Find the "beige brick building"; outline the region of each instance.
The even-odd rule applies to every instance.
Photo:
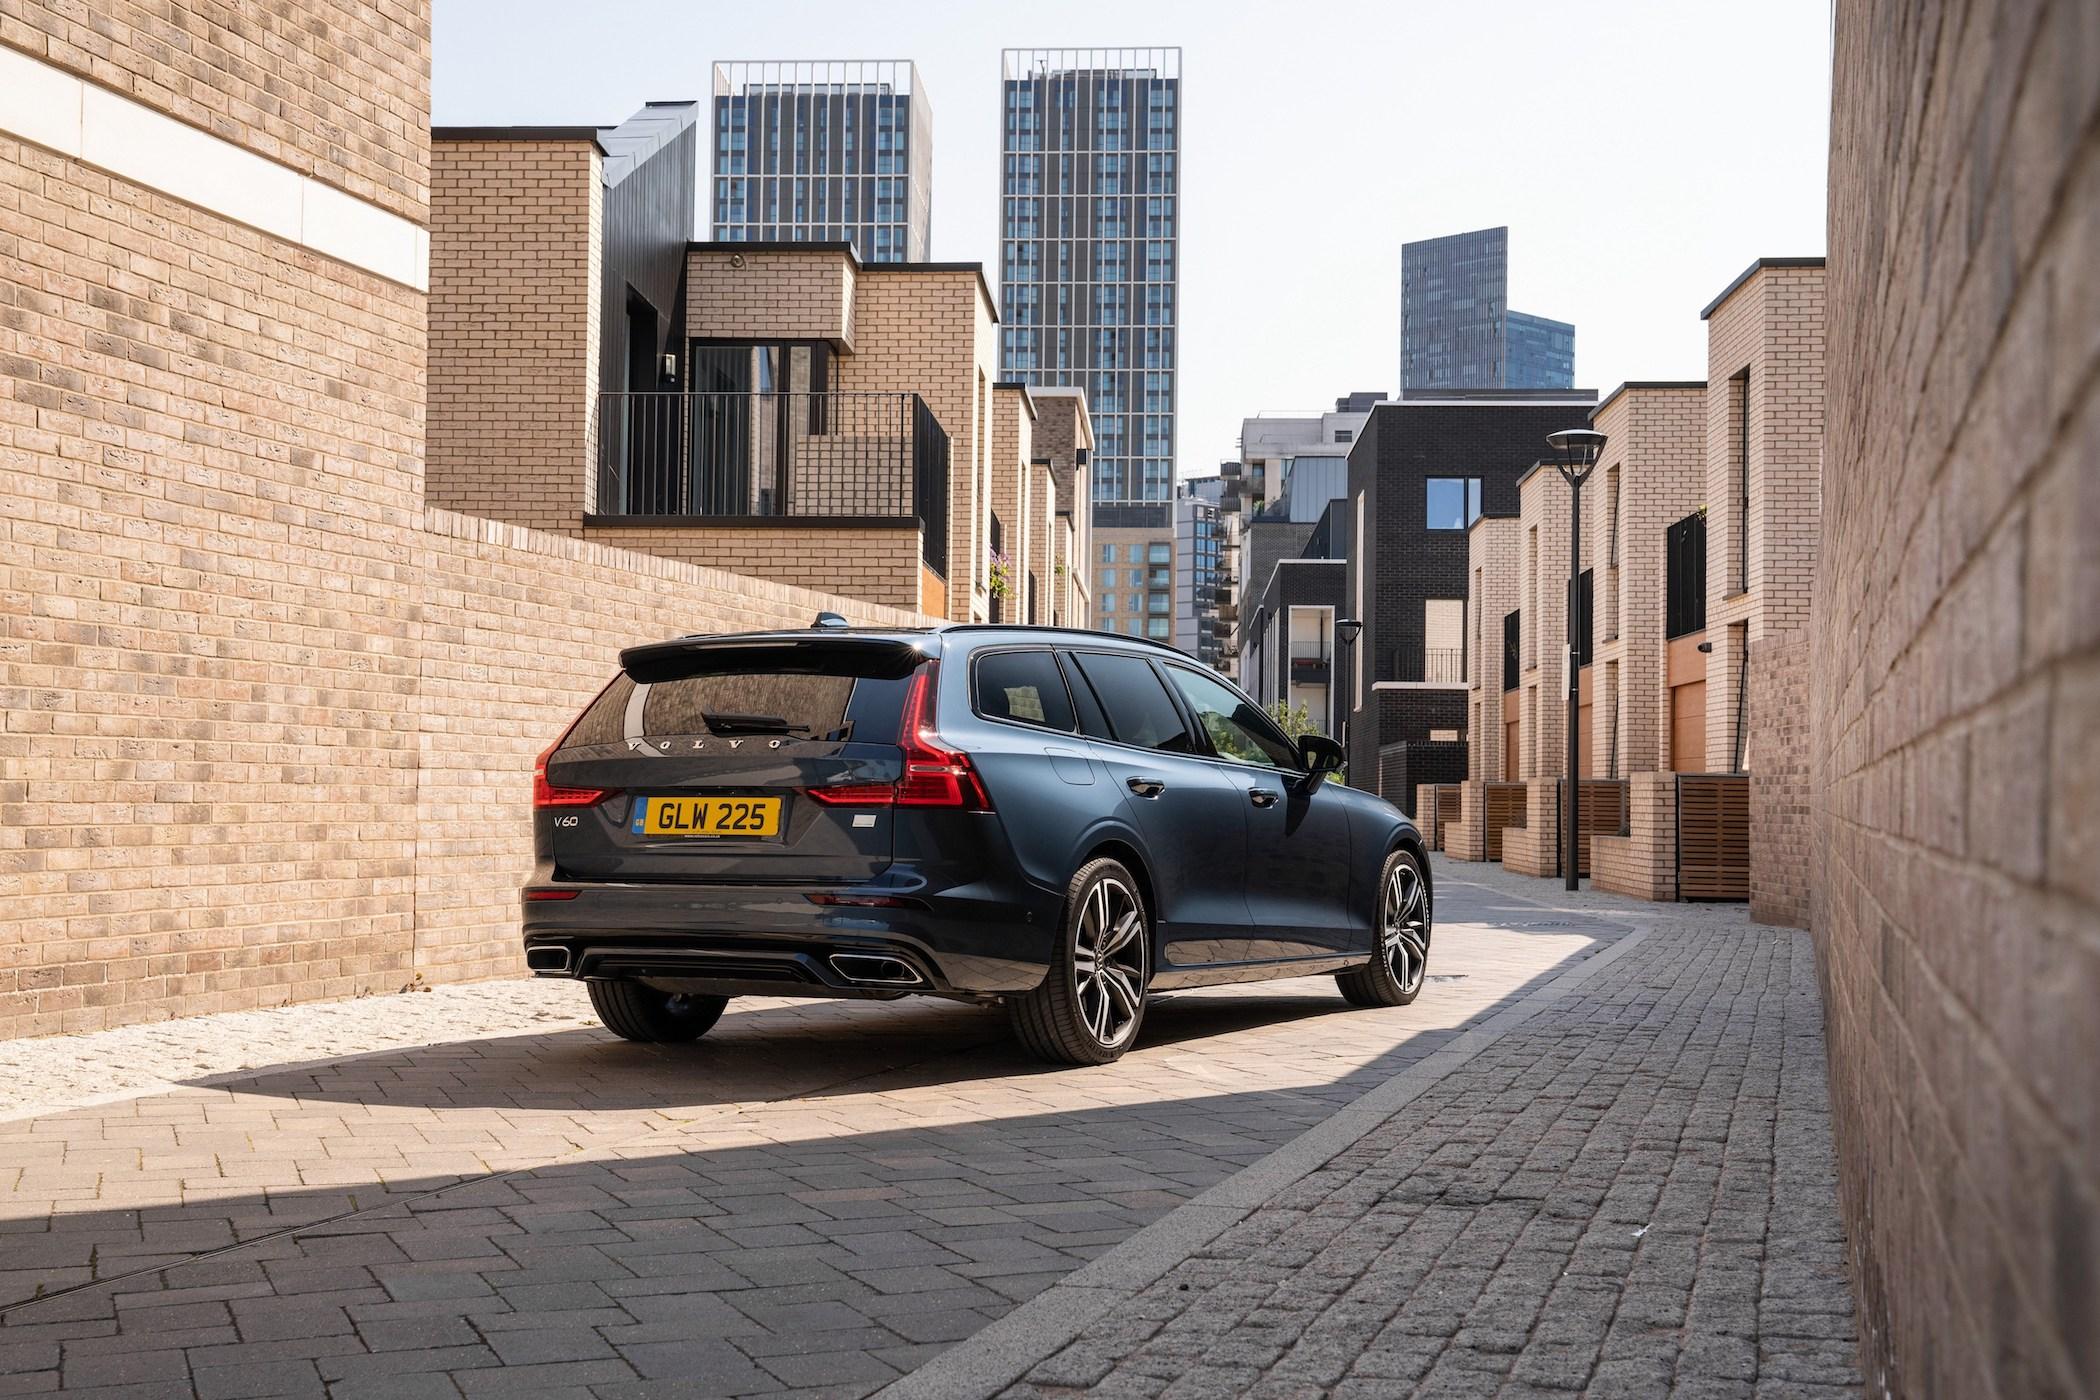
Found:
[[[2100,651],[2100,12],[2082,0],[2016,5],[1987,0],[1944,15],[1888,0],[1836,7],[1829,215],[1828,421],[1822,439],[1821,554],[1808,612],[1811,924],[1821,955],[1835,1126],[1869,1391],[1902,1396],[2092,1396],[2100,1385]],[[1758,645],[1752,641],[1752,765],[1763,765]]]
[[[434,138],[429,479],[433,504],[604,543],[969,621],[991,617],[996,315],[978,264],[861,263],[849,244],[691,244],[690,104],[663,103],[616,128],[440,128]],[[1012,517],[1049,579],[1051,526]],[[1039,458],[1023,429],[1012,456]]]
[[[1704,382],[1631,382],[1612,392],[1591,415],[1607,441],[1583,493],[1583,561],[1592,616],[1587,661],[1576,673],[1583,777],[1624,782],[1624,789],[1594,799],[1625,804],[1620,833],[1592,831],[1590,868],[1600,888],[1651,899],[1676,899],[1679,825],[1674,773],[1747,773],[1749,892],[1756,917],[1797,924],[1806,919],[1808,815],[1805,735],[1800,728],[1808,672],[1803,630],[1816,558],[1823,324],[1821,259],[1760,259],[1706,308],[1712,377]],[[1518,614],[1514,665],[1475,665],[1469,678],[1469,777],[1445,849],[1464,859],[1487,859],[1485,782],[1525,783],[1522,825],[1503,834],[1503,863],[1538,876],[1558,871],[1558,783],[1566,768],[1568,487],[1548,463],[1521,480],[1519,516],[1480,518],[1469,531],[1469,647],[1482,660],[1504,656],[1503,619]]]
[[[516,882],[529,865],[530,761],[612,671],[620,646],[679,632],[804,623],[820,607],[902,624],[919,613],[470,515],[435,504],[426,488],[426,381],[432,334],[464,350],[465,326],[429,314],[428,8],[322,4],[226,17],[217,6],[120,3],[99,6],[92,28],[61,7],[19,6],[0,24],[0,209],[8,256],[0,356],[0,1035],[50,1032],[515,970]],[[591,392],[584,359],[485,363],[509,385],[532,378],[531,434],[568,432]],[[511,325],[574,324],[575,264],[567,248],[516,253]],[[534,178],[568,190],[603,152],[569,139],[464,155],[443,178],[468,179],[475,161],[545,159]],[[540,309],[524,301],[541,258],[553,282]],[[157,35],[185,36],[179,64]],[[240,55],[271,53],[267,72]]]
[[[1053,610],[1049,620],[1057,625],[1089,627],[1093,621],[1092,518],[1089,482],[1085,468],[1095,444],[1084,390],[1076,387],[1032,386],[1031,391],[1037,412],[1032,451],[1048,472],[1054,500],[1052,575]]]

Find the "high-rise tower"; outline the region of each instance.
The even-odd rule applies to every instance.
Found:
[[[1177,379],[1181,74],[1179,48],[1008,50],[1002,54],[1001,364],[1006,377],[1034,384],[1082,387],[1088,396],[1096,440],[1090,471],[1096,523],[1168,529],[1174,492]]]
[[[931,109],[911,61],[731,62],[714,66],[713,239],[733,241],[852,241],[861,259],[871,262],[925,261],[929,258]]]

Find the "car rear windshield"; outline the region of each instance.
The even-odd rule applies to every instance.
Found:
[[[628,668],[586,711],[562,744],[567,749],[671,737],[777,737],[832,742],[896,744],[904,698],[918,658],[910,652],[886,647],[790,644],[761,647],[697,647],[675,655],[656,651]]]

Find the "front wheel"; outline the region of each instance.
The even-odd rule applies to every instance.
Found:
[[[711,1029],[723,1012],[728,999],[720,996],[692,995],[662,991],[637,982],[594,980],[587,983],[593,1007],[602,1023],[620,1038],[643,1043],[683,1043],[693,1041]]]
[[[1413,1003],[1423,986],[1432,927],[1431,896],[1418,856],[1404,848],[1389,855],[1381,872],[1375,955],[1371,963],[1336,974],[1337,986],[1346,1000],[1356,1006],[1398,1006]]]
[[[1096,1065],[1114,1062],[1134,1043],[1143,1018],[1150,967],[1151,941],[1148,916],[1136,881],[1120,863],[1104,857],[1084,864],[1069,884],[1059,951],[1043,983],[1032,992],[1008,1000],[1016,1037],[1038,1058],[1066,1064]]]

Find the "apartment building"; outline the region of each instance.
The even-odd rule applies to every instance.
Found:
[[[1703,382],[1632,382],[1611,391],[1592,413],[1591,425],[1606,434],[1605,445],[1582,493],[1582,569],[1578,579],[1572,648],[1568,633],[1570,487],[1549,461],[1524,476],[1515,517],[1482,516],[1468,531],[1468,647],[1485,662],[1470,673],[1468,781],[1460,795],[1461,820],[1446,833],[1447,850],[1461,859],[1486,859],[1489,853],[1486,784],[1526,783],[1524,829],[1499,843],[1504,864],[1529,874],[1558,874],[1558,784],[1567,775],[1567,663],[1577,667],[1577,740],[1584,780],[1607,781],[1703,756],[1704,709],[1700,698],[1695,747],[1672,746],[1670,708],[1702,695],[1703,659],[1693,639],[1671,632],[1665,622],[1688,612],[1683,584],[1704,574],[1670,568],[1700,517],[1705,488]],[[1595,798],[1616,827],[1618,793],[1598,791]]]
[[[979,264],[862,261],[852,242],[691,242],[694,103],[654,104],[621,128],[443,128],[433,134],[430,440],[428,475],[432,500],[462,512],[781,582],[836,587],[887,605],[968,621],[1008,614],[993,559],[1010,537],[1030,551],[1044,608],[1053,576],[1054,488],[1008,486],[1006,476],[1032,474],[1034,409],[1016,387],[998,404],[996,314]],[[992,432],[996,407],[1007,437]]]
[[[1425,394],[1375,405],[1349,457],[1343,521],[1347,577],[1344,607],[1365,626],[1342,677],[1352,775],[1378,774],[1374,784],[1390,801],[1412,810],[1419,783],[1463,780],[1471,666],[1465,628],[1470,526],[1483,515],[1516,515],[1520,483],[1547,452],[1546,435],[1561,428],[1585,426],[1597,395],[1587,390],[1499,390],[1482,393]]]
[[[930,259],[932,111],[917,65],[909,61],[868,61],[734,61],[713,65],[712,238],[717,241],[796,242],[851,242],[860,258],[870,263],[921,262]]]
[[[1711,376],[1706,382],[1630,383],[1612,392],[1591,417],[1607,440],[1582,494],[1584,555],[1569,634],[1569,488],[1548,463],[1523,478],[1516,518],[1479,520],[1470,530],[1468,623],[1476,650],[1500,632],[1501,676],[1475,673],[1469,693],[1473,751],[1446,850],[1540,876],[1561,873],[1561,785],[1567,774],[1566,656],[1577,666],[1577,731],[1586,811],[1579,842],[1599,888],[1650,899],[1748,898],[1757,917],[1798,924],[1805,917],[1808,801],[1798,718],[1807,677],[1805,622],[1817,555],[1823,356],[1822,260],[1759,259],[1706,308]],[[1682,775],[1728,775],[1728,782],[1682,782]],[[1524,792],[1497,796],[1489,786],[1516,783]]]
[[[1302,708],[1321,733],[1339,734],[1341,693],[1336,684],[1336,622],[1345,618],[1346,563],[1340,551],[1347,537],[1340,531],[1339,501],[1330,501],[1287,553],[1265,554],[1249,577],[1248,608],[1244,623],[1245,648],[1240,655],[1242,687],[1266,707],[1279,703],[1291,709]],[[1261,541],[1292,527],[1286,518],[1259,527]]]
[[[1054,494],[1051,621],[1054,625],[1082,627],[1093,626],[1092,512],[1089,506],[1086,470],[1093,447],[1092,424],[1084,389],[1076,386],[1031,386],[1030,393],[1037,413],[1032,441],[1035,458],[1049,474]]]

